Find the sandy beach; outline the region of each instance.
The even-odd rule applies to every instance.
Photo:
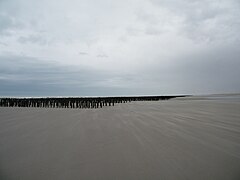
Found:
[[[109,180],[118,179],[131,180],[135,179],[190,180],[240,180],[240,99],[238,94],[235,98],[222,96],[220,97],[196,97],[178,98],[167,101],[147,102],[134,102],[98,109],[75,109],[53,108],[16,108],[0,107],[0,180],[71,180],[80,179],[87,180],[98,179]]]

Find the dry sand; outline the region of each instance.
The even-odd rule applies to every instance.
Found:
[[[102,109],[77,109],[23,108],[0,108],[0,179],[36,180],[75,180],[95,179],[112,180],[116,179],[131,180],[136,179],[191,180],[195,179],[204,180],[240,180],[240,100],[236,98],[196,98],[190,97],[188,98],[154,102],[134,102],[126,104],[119,104],[114,107],[106,107]]]

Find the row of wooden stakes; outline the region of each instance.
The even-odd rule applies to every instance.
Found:
[[[116,104],[121,103],[125,103],[133,101],[153,101],[166,100],[177,97],[184,97],[182,96],[133,96],[131,97],[83,97],[75,98],[77,97],[57,98],[50,97],[42,98],[0,98],[0,107],[29,107],[50,108],[101,108],[105,106],[113,106]]]

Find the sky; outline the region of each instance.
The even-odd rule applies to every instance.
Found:
[[[0,0],[0,96],[110,96],[133,95],[161,95],[184,94],[240,93],[240,0],[123,0],[119,1],[103,0]]]

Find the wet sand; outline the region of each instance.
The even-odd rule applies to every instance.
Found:
[[[149,102],[135,102],[124,104],[119,104],[113,107],[105,107],[101,109],[73,109],[39,108],[0,108],[0,180],[10,179],[27,180],[36,180],[40,179],[49,180],[101,179],[108,180],[119,179],[130,180],[137,179],[190,180],[194,179],[205,180],[240,180],[240,100],[228,98],[190,97],[188,98],[179,98],[167,101]]]

